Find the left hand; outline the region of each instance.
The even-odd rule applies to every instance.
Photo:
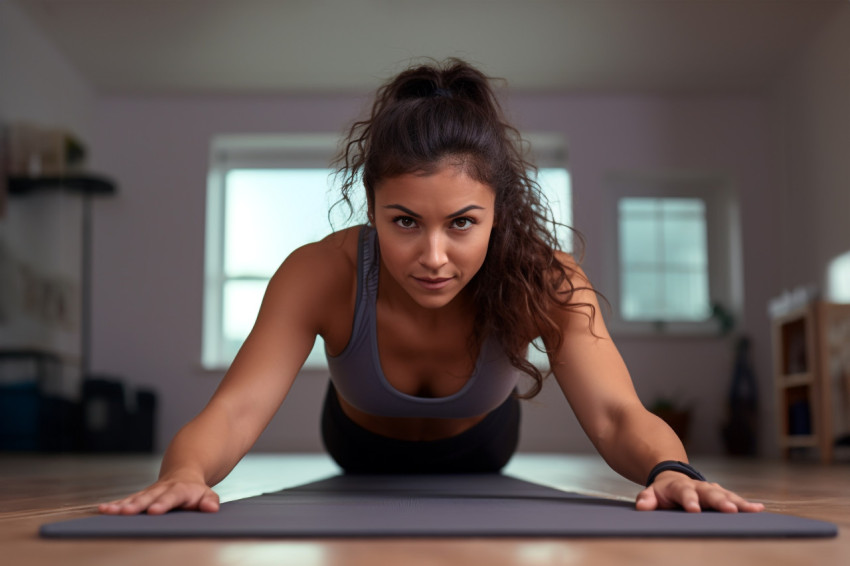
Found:
[[[673,471],[669,471],[659,474],[651,485],[640,492],[636,499],[635,508],[640,511],[681,508],[689,512],[699,512],[705,509],[711,509],[722,512],[734,513],[741,512],[758,512],[764,510],[764,504],[749,502],[736,494],[723,488],[716,483],[694,480],[683,474]]]

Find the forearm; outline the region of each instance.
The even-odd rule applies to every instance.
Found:
[[[226,477],[244,455],[250,447],[251,443],[237,434],[239,427],[233,425],[225,415],[213,411],[208,408],[183,427],[175,436],[164,455],[159,475],[160,479],[179,479],[202,482],[208,486],[213,486]]]
[[[681,441],[669,426],[661,419],[640,406],[635,406],[623,411],[609,422],[606,433],[594,441],[599,452],[612,469],[633,482],[643,485],[653,467],[660,462],[667,460],[675,460],[687,462],[687,454]]]

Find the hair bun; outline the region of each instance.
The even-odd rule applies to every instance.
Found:
[[[438,86],[438,78],[435,76],[428,76],[430,73],[424,76],[415,74],[411,72],[407,79],[399,82],[394,98],[398,100],[438,97],[437,92],[446,90]],[[421,71],[425,69],[417,69],[417,71]]]

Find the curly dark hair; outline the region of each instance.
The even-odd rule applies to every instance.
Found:
[[[363,184],[370,211],[374,204],[374,192],[378,181],[409,173],[432,173],[447,162],[459,167],[472,178],[491,187],[495,193],[494,223],[484,264],[469,284],[476,310],[471,344],[477,348],[488,335],[496,337],[513,366],[534,378],[532,386],[520,397],[531,398],[540,392],[545,375],[526,358],[530,343],[541,336],[547,351],[558,349],[562,341],[560,328],[550,314],[554,304],[586,314],[591,325],[595,312],[594,305],[572,301],[575,291],[590,287],[576,287],[574,270],[557,259],[558,242],[553,214],[535,179],[537,169],[525,156],[526,145],[516,128],[506,122],[488,76],[460,59],[417,65],[401,73],[377,91],[369,118],[353,123],[336,161],[343,201],[352,211],[350,195]]]

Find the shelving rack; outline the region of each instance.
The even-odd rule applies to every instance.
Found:
[[[850,388],[850,305],[813,301],[774,319],[772,325],[774,380],[777,394],[779,427],[779,445],[785,458],[789,458],[795,449],[812,449],[817,451],[821,462],[827,464],[833,462],[836,433],[836,418],[847,416]]]
[[[6,187],[10,197],[24,197],[34,192],[49,190],[64,190],[79,194],[82,199],[82,214],[81,229],[82,249],[81,288],[82,292],[81,303],[81,375],[87,374],[90,368],[91,350],[91,270],[92,248],[92,214],[91,207],[92,197],[110,195],[117,191],[116,183],[107,177],[89,173],[76,173],[62,176],[40,176],[36,177],[14,176],[6,178]]]

